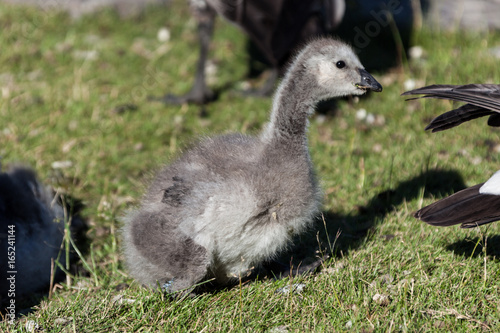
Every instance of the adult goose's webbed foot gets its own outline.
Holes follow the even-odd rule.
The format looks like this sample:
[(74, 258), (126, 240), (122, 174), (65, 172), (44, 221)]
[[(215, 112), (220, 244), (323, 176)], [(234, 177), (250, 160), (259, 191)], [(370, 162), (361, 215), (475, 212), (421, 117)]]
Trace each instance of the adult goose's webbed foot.
[(242, 96), (257, 97), (268, 97), (272, 96), (275, 90), (275, 85), (278, 80), (279, 76), (279, 70), (276, 68), (272, 68), (269, 72), (268, 76), (260, 87), (256, 88), (252, 88), (245, 90), (241, 91)]
[(210, 102), (215, 100), (216, 94), (211, 90), (207, 88), (199, 88), (193, 87), (187, 94), (183, 95), (167, 94), (162, 97), (154, 99), (162, 102), (167, 105), (180, 105), (188, 103), (189, 104), (195, 104), (202, 105)]

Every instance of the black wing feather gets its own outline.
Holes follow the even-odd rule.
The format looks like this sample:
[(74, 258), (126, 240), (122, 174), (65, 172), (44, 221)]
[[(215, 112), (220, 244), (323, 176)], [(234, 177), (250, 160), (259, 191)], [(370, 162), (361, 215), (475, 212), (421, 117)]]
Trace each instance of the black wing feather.
[(488, 125), (493, 126), (500, 126), (500, 116), (496, 115), (500, 113), (500, 85), (488, 84), (470, 84), (466, 85), (432, 85), (405, 92), (401, 95), (425, 95), (423, 96), (409, 99), (424, 98), (430, 98), (445, 99), (468, 103), (458, 108), (447, 112), (435, 118), (431, 122), (426, 128), (426, 130), (430, 129), (434, 132), (445, 130), (459, 125), (467, 121), (477, 118), (489, 115)]
[(483, 194), (479, 193), (479, 189), (484, 184), (479, 184), (460, 191), (421, 209), (414, 214), (415, 217), (433, 226), (449, 226), (457, 224), (461, 224), (461, 228), (470, 228), (500, 220), (500, 195)]

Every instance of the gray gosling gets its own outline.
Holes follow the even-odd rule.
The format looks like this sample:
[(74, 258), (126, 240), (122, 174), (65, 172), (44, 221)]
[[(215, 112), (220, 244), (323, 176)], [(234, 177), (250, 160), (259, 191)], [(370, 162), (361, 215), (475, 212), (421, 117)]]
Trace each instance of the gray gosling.
[[(490, 179), (483, 183), (464, 189), (419, 210), (413, 215), (417, 218), (433, 226), (448, 226), (460, 224), (462, 228), (470, 228), (500, 220), (500, 171), (497, 171)], [(448, 99), (467, 103), (433, 119), (425, 129), (435, 132), (452, 128), (470, 120), (489, 115), (488, 126), (500, 126), (500, 85), (490, 84), (469, 84), (467, 85), (433, 85), (420, 88), (403, 93), (402, 95), (415, 95), (422, 94), (424, 98)]]
[[(39, 291), (48, 292), (52, 273), (51, 260), (56, 260), (60, 256), (59, 262), (64, 266), (65, 260), (65, 253), (60, 253), (65, 231), (65, 211), (51, 187), (44, 185), (38, 181), (35, 173), (32, 169), (21, 166), (14, 166), (7, 172), (0, 172), (0, 253), (3, 257), (0, 261), (0, 301), (8, 301), (8, 299), (24, 297)], [(77, 232), (84, 227), (84, 221), (75, 215), (71, 222), (71, 230)], [(54, 262), (55, 282), (62, 277), (62, 273)]]
[(287, 246), (292, 236), (301, 232), (308, 227), (319, 213), (322, 195), (312, 167), (307, 140), (308, 117), (314, 113), (315, 105), (321, 100), (350, 95), (363, 95), (367, 90), (382, 91), (382, 87), (365, 69), (349, 46), (340, 41), (331, 39), (318, 39), (311, 42), (297, 54), (275, 94), (269, 122), (260, 135), (255, 137), (241, 134), (232, 134), (204, 139), (157, 174), (139, 207), (125, 215), (123, 233), (124, 254), (130, 274), (141, 283), (150, 287), (159, 286), (171, 293), (189, 288), (206, 279), (215, 279), (216, 284), (226, 284), (240, 276), (244, 276), (255, 266), (273, 257)]

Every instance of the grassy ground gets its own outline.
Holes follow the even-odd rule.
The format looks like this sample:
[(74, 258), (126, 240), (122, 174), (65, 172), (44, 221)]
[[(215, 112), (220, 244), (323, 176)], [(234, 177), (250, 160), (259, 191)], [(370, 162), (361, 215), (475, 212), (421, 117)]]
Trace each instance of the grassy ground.
[[(127, 276), (119, 250), (119, 218), (140, 196), (149, 175), (199, 135), (238, 131), (255, 134), (267, 119), (271, 99), (242, 98), (230, 92), (246, 74), (245, 43), (238, 30), (219, 20), (211, 56), (218, 69), (214, 86), (224, 89), (218, 101), (207, 106), (207, 117), (199, 117), (199, 106), (166, 107), (146, 98), (168, 92), (183, 93), (189, 88), (197, 56), (195, 26), (183, 1), (174, 1), (174, 11), (149, 10), (144, 17), (124, 22), (108, 11), (73, 23), (63, 14), (0, 5), (0, 87), (0, 153), (3, 165), (21, 161), (34, 167), (44, 181), (81, 199), (85, 205), (83, 213), (88, 221), (91, 244), (84, 258), (89, 268), (71, 278), (71, 284), (61, 283), (55, 292), (11, 326), (0, 322), (0, 330), (14, 332), (36, 324), (40, 332), (179, 331), (213, 332), (218, 331), (280, 332), (335, 331), (375, 332), (386, 331), (498, 331), (500, 327), (500, 265), (500, 223), (470, 230), (431, 227), (412, 218), (412, 211), (460, 188), (482, 182), (498, 168), (499, 130), (486, 127), (482, 119), (443, 133), (431, 134), (422, 130), (428, 120), (452, 106), (447, 101), (424, 101), (406, 102), (399, 96), (408, 80), (416, 81), (417, 86), (434, 83), (500, 82), (498, 63), (487, 50), (500, 44), (500, 34), (451, 33), (423, 30), (415, 33), (414, 44), (424, 47), (425, 55), (394, 72), (374, 74), (384, 84), (384, 92), (356, 101), (340, 101), (336, 115), (313, 117), (309, 134), (312, 157), (325, 190), (324, 221), (319, 220), (312, 231), (296, 240), (295, 257), (314, 257), (310, 248), (332, 254), (319, 274), (293, 279), (252, 281), (224, 291), (204, 294), (192, 299), (172, 300), (144, 289)], [(361, 107), (378, 117), (373, 125), (355, 116)], [(306, 285), (301, 293), (277, 293), (279, 288), (298, 283)], [(171, 41), (161, 44), (156, 37), (159, 28), (165, 26), (171, 31)], [(59, 169), (51, 167), (54, 161), (71, 161), (70, 167)], [(343, 232), (336, 238), (338, 228)]]

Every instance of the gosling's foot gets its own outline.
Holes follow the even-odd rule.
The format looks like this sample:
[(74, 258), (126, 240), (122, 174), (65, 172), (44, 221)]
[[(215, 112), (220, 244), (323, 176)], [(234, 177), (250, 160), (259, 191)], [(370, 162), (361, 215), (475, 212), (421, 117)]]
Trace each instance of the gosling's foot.
[(264, 266), (268, 271), (278, 279), (286, 277), (293, 276), (306, 275), (314, 273), (330, 256), (326, 255), (325, 256), (309, 264), (305, 265), (300, 264), (296, 268), (290, 265), (284, 264), (278, 261), (267, 262)]

